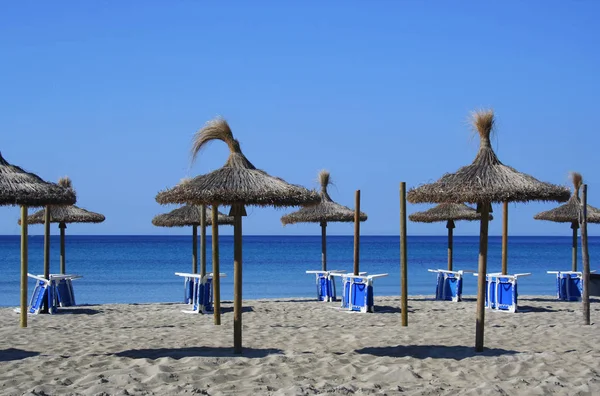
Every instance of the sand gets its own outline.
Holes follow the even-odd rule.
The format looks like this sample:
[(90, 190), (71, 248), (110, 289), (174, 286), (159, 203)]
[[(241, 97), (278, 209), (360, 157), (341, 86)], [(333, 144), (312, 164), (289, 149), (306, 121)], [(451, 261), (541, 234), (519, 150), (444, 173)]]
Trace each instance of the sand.
[[(165, 395), (188, 394), (222, 395), (241, 394), (270, 395), (356, 394), (421, 395), (600, 395), (600, 332), (597, 325), (582, 326), (581, 303), (559, 302), (551, 297), (520, 297), (521, 313), (486, 312), (486, 351), (479, 354), (474, 352), (475, 300), (458, 303), (433, 301), (423, 296), (409, 299), (409, 327), (400, 327), (399, 298), (376, 297), (377, 312), (373, 314), (349, 313), (334, 309), (337, 303), (324, 303), (306, 299), (244, 300), (244, 352), (242, 357), (232, 354), (232, 303), (225, 301), (221, 327), (214, 326), (212, 316), (180, 313), (184, 304), (125, 304), (86, 306), (63, 309), (61, 314), (29, 316), (29, 328), (18, 328), (18, 315), (9, 308), (0, 308), (0, 395)], [(593, 302), (592, 322), (600, 320), (599, 302)]]

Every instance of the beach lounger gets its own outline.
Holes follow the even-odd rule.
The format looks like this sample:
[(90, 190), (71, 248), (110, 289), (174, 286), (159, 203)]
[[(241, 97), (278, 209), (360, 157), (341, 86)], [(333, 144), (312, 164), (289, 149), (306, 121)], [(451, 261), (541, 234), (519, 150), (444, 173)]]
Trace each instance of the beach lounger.
[(49, 313), (53, 314), (57, 312), (57, 307), (75, 306), (75, 299), (72, 284), (73, 279), (81, 278), (83, 276), (77, 275), (50, 274), (50, 279), (46, 279), (41, 275), (35, 275), (28, 273), (28, 277), (32, 278), (36, 280), (31, 299), (29, 304), (28, 313), (33, 314), (38, 314), (43, 307), (45, 295), (48, 295), (48, 301), (49, 305), (48, 309)]
[(557, 299), (565, 301), (581, 301), (583, 289), (582, 272), (572, 271), (547, 271), (548, 274), (556, 274), (557, 280)]
[(388, 276), (388, 274), (361, 275), (345, 274), (335, 274), (334, 272), (333, 276), (340, 276), (342, 279), (342, 292), (341, 309), (350, 311), (369, 312), (374, 312), (373, 284), (373, 280), (377, 278)]
[[(514, 313), (518, 311), (518, 298), (517, 281), (519, 277), (528, 276), (532, 273), (524, 273), (509, 275), (503, 275), (500, 273), (491, 273), (486, 274), (485, 307), (494, 310)], [(474, 276), (478, 276), (478, 274), (474, 272)]]
[[(202, 314), (213, 312), (213, 290), (212, 285), (213, 275), (212, 273), (208, 273), (203, 277), (199, 274), (175, 272), (175, 275), (184, 277), (184, 302), (192, 305), (192, 310), (184, 310), (185, 313), (204, 313)], [(219, 277), (225, 277), (226, 273), (220, 273)]]
[(463, 270), (459, 271), (453, 271), (438, 269), (428, 269), (429, 272), (437, 273), (437, 277), (435, 299), (437, 300), (441, 300), (457, 302), (462, 300), (462, 295), (463, 277), (464, 273), (470, 273), (474, 271)]
[(333, 274), (341, 274), (346, 273), (346, 271), (340, 270), (321, 271), (317, 270), (309, 270), (305, 272), (308, 274), (315, 274), (316, 279), (317, 293), (317, 297), (318, 301), (323, 301), (328, 302), (337, 301), (335, 281)]

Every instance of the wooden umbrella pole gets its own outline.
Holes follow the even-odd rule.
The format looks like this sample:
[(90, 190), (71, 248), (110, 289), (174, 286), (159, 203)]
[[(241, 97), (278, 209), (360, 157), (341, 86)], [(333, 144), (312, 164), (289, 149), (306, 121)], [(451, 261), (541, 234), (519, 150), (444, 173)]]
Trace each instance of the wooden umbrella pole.
[(453, 269), (453, 230), (455, 227), (454, 221), (452, 220), (448, 220), (447, 222), (448, 236), (448, 271), (452, 271)]
[(197, 242), (197, 226), (193, 224), (192, 229), (192, 273), (196, 274), (198, 273), (197, 256), (197, 247), (198, 249)]
[(218, 225), (218, 205), (213, 204), (211, 213), (212, 227), (211, 237), (212, 245), (212, 261), (213, 283), (213, 296), (214, 312), (213, 310), (214, 325), (221, 325), (220, 283), (219, 248)]
[(355, 197), (355, 205), (354, 228), (354, 275), (359, 275), (359, 270), (360, 266), (359, 262), (360, 228), (360, 190), (356, 190)]
[(582, 190), (582, 211), (581, 232), (582, 254), (582, 272), (583, 270), (582, 279), (583, 284), (582, 297), (584, 322), (585, 325), (590, 325), (590, 309), (589, 292), (590, 268), (588, 246), (587, 223), (587, 185), (583, 183)]
[(234, 353), (238, 354), (242, 354), (242, 216), (245, 215), (245, 210), (243, 205), (238, 204), (232, 206), (230, 214), (234, 216)]
[(508, 203), (506, 200), (503, 204), (503, 216), (502, 251), (502, 274), (505, 275), (507, 274), (507, 261), (508, 233)]
[[(50, 277), (50, 206), (46, 205), (44, 211), (44, 278), (48, 280)], [(49, 313), (49, 293), (45, 293), (44, 299), (42, 313)]]
[(400, 258), (401, 290), (401, 316), (402, 326), (408, 326), (408, 308), (407, 265), (407, 224), (406, 201), (406, 183), (401, 181), (400, 186)]
[(484, 203), (479, 205), (480, 207), (481, 218), (480, 223), (480, 241), (479, 254), (478, 283), (476, 313), (476, 331), (475, 350), (478, 352), (482, 352), (484, 347), (484, 330), (485, 308), (485, 294), (487, 266), (488, 234), (489, 208), (489, 203)]
[(577, 271), (577, 253), (578, 245), (577, 241), (578, 237), (578, 229), (579, 227), (578, 222), (572, 222), (572, 223), (571, 227), (573, 231), (572, 234), (572, 271)]
[[(200, 252), (200, 273), (203, 278), (206, 274), (206, 209), (205, 205), (201, 205), (201, 217), (200, 221), (201, 225), (200, 244), (201, 251)], [(215, 275), (213, 273), (213, 280)]]
[(59, 222), (60, 236), (60, 274), (65, 274), (66, 272), (66, 266), (65, 245), (65, 230), (67, 227), (65, 223), (61, 222), (60, 224)]
[(21, 263), (20, 292), (20, 327), (24, 328), (27, 327), (27, 290), (28, 282), (27, 284), (28, 262), (28, 240), (27, 233), (28, 231), (27, 206), (21, 206)]
[(327, 271), (327, 256), (326, 237), (326, 231), (327, 223), (325, 222), (321, 222), (321, 226), (322, 254), (322, 271)]

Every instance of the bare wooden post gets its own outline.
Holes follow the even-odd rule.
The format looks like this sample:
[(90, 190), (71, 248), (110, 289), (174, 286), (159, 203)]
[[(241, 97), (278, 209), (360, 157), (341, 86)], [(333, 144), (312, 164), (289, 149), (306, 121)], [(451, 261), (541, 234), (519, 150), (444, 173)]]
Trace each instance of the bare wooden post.
[[(206, 274), (206, 208), (204, 204), (200, 206), (201, 211), (200, 228), (201, 226), (200, 246), (201, 250), (200, 257), (200, 273), (203, 278)], [(214, 273), (213, 275), (213, 281), (214, 279)]]
[(507, 264), (508, 230), (508, 200), (503, 203), (503, 218), (502, 251), (502, 274), (505, 275), (507, 274)]
[(477, 204), (480, 214), (481, 212), (480, 229), (479, 265), (478, 272), (478, 285), (476, 311), (476, 333), (475, 348), (477, 352), (482, 352), (484, 347), (484, 330), (485, 308), (485, 294), (487, 266), (488, 234), (488, 225), (490, 204), (488, 203)]
[(28, 237), (27, 233), (28, 229), (27, 206), (21, 206), (21, 259), (20, 296), (20, 327), (24, 328), (27, 327), (27, 295), (28, 279), (27, 275), (28, 271)]
[(234, 217), (234, 353), (238, 354), (242, 354), (242, 216), (247, 215), (243, 204), (233, 204), (229, 213)]
[(354, 275), (359, 275), (359, 270), (360, 266), (359, 264), (360, 226), (360, 190), (356, 190), (355, 197), (355, 205), (354, 228)]
[(193, 224), (192, 229), (192, 273), (196, 274), (197, 272), (198, 274), (197, 257), (197, 226)]
[(588, 246), (587, 223), (587, 184), (583, 184), (582, 189), (582, 201), (581, 232), (582, 254), (582, 272), (583, 270), (582, 279), (583, 284), (582, 297), (584, 322), (585, 325), (590, 325), (590, 310), (589, 291), (590, 269)]
[(321, 224), (321, 229), (322, 233), (321, 238), (322, 236), (322, 271), (326, 271), (327, 269), (327, 257), (326, 236), (326, 231), (327, 223), (323, 221), (323, 222), (319, 223)]
[(406, 183), (401, 181), (400, 186), (400, 255), (401, 299), (401, 316), (402, 326), (408, 326), (408, 311), (407, 262), (407, 224), (406, 201)]
[(579, 226), (578, 222), (574, 221), (571, 226), (571, 227), (573, 231), (572, 246), (572, 271), (577, 271), (577, 258), (578, 240), (577, 242), (578, 236), (578, 230)]
[(65, 223), (61, 222), (60, 224), (59, 222), (60, 236), (60, 274), (65, 274), (66, 272), (66, 266), (65, 245), (65, 230), (67, 227)]
[[(50, 213), (50, 206), (46, 204), (44, 211), (44, 278), (49, 280), (50, 276)], [(49, 313), (49, 293), (46, 293), (44, 299), (42, 313)]]
[(448, 236), (448, 271), (452, 271), (453, 267), (453, 230), (455, 227), (454, 221), (452, 220), (448, 220), (447, 222)]
[(213, 203), (211, 216), (212, 224), (212, 231), (211, 235), (212, 245), (212, 261), (213, 283), (213, 297), (214, 311), (213, 313), (215, 325), (221, 325), (220, 292), (220, 268), (219, 259), (218, 214), (218, 205), (214, 204)]

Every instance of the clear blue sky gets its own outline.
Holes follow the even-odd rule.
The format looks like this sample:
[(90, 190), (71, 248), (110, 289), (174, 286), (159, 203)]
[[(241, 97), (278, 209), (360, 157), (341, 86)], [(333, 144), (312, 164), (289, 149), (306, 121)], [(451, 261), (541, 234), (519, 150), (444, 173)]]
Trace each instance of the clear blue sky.
[[(226, 145), (216, 142), (202, 152), (198, 162), (190, 167), (189, 153), (192, 134), (216, 114), (227, 118), (247, 157), (258, 167), (294, 183), (315, 188), (318, 169), (329, 169), (335, 184), (330, 193), (337, 202), (353, 207), (355, 189), (362, 190), (362, 208), (370, 217), (362, 226), (363, 235), (399, 234), (398, 183), (405, 180), (409, 187), (434, 180), (471, 162), (478, 149), (465, 120), (472, 109), (494, 107), (499, 129), (493, 144), (502, 162), (545, 181), (568, 185), (568, 171), (580, 171), (589, 186), (591, 205), (600, 205), (600, 179), (597, 156), (600, 139), (596, 122), (600, 91), (599, 2), (591, 1), (430, 1), (230, 2), (226, 5), (195, 1), (124, 1), (2, 2), (0, 14), (0, 107), (1, 151), (7, 160), (52, 181), (70, 175), (78, 194), (78, 206), (106, 214), (107, 222), (97, 225), (72, 225), (69, 234), (189, 234), (189, 229), (164, 229), (151, 226), (152, 216), (174, 208), (157, 205), (155, 193), (179, 182), (181, 178), (206, 173), (221, 166), (227, 158)], [(509, 231), (512, 235), (570, 235), (569, 225), (533, 221), (532, 215), (555, 206), (551, 203), (512, 204)], [(244, 224), (244, 234), (319, 234), (318, 225), (281, 226), (279, 217), (293, 209), (250, 208)], [(0, 208), (0, 234), (18, 234), (18, 208)], [(410, 234), (446, 234), (444, 224), (409, 224)], [(455, 234), (477, 235), (478, 224), (459, 223)], [(329, 234), (352, 234), (352, 224), (330, 224)], [(501, 234), (501, 221), (491, 223), (490, 234)], [(409, 205), (409, 212), (427, 209), (428, 205)], [(590, 235), (598, 235), (600, 230), (590, 225)], [(38, 225), (31, 232), (43, 233)]]

